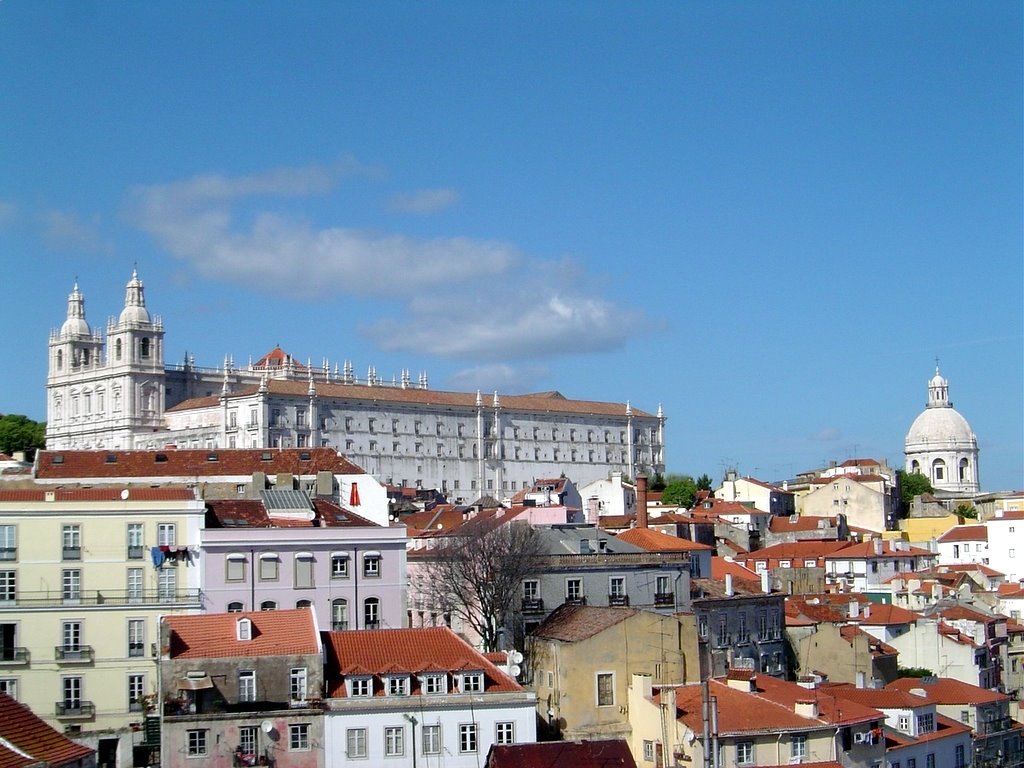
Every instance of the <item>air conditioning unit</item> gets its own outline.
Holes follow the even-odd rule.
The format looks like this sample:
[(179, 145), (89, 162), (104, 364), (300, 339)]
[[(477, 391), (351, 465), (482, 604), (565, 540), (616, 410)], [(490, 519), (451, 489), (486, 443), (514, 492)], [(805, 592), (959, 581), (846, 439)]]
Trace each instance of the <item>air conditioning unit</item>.
[(865, 732), (863, 733), (855, 733), (853, 739), (854, 743), (859, 744), (871, 743), (871, 736), (869, 732)]

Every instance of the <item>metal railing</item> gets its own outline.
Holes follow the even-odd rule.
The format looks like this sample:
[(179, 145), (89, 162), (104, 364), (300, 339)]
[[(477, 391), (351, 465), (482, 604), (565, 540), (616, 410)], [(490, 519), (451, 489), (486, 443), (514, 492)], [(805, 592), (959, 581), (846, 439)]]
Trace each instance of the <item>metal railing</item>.
[(55, 658), (58, 662), (65, 663), (92, 663), (94, 660), (94, 649), (88, 645), (80, 645), (72, 647), (55, 646)]
[(64, 718), (91, 718), (95, 716), (95, 706), (93, 702), (89, 701), (74, 701), (72, 702), (57, 702), (55, 706), (55, 713), (57, 717)]
[(30, 654), (28, 648), (24, 647), (11, 646), (0, 648), (0, 665), (27, 664), (30, 659)]
[(60, 590), (31, 592), (19, 591), (14, 600), (0, 601), (0, 611), (11, 608), (55, 607), (65, 605), (88, 606), (112, 606), (145, 604), (182, 606), (187, 605), (200, 605), (202, 593), (200, 589), (190, 589), (170, 591), (157, 589), (131, 591), (121, 590), (101, 590), (81, 591), (75, 594), (65, 594)]

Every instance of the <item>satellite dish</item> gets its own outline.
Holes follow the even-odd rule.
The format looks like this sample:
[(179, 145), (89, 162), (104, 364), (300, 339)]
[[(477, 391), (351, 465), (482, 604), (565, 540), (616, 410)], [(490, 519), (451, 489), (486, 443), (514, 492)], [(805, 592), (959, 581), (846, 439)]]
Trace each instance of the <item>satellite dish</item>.
[(129, 497), (129, 490), (126, 488), (121, 491), (120, 498), (123, 500), (127, 500)]
[(509, 659), (513, 665), (517, 665), (521, 664), (524, 659), (523, 654), (517, 650), (513, 650), (509, 655)]
[(316, 514), (314, 510), (309, 510), (306, 514), (306, 518), (308, 521), (312, 521), (316, 519)]
[(273, 725), (272, 721), (268, 720), (264, 720), (261, 724), (261, 730), (265, 733), (269, 734), (273, 729)]
[(513, 664), (509, 669), (510, 675), (517, 679), (521, 672), (521, 667), (517, 664)]

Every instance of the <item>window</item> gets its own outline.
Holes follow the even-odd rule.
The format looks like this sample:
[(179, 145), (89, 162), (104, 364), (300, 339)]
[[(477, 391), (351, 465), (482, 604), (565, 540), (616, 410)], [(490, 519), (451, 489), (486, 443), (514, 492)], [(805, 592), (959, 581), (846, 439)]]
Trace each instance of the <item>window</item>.
[(145, 619), (128, 619), (128, 657), (141, 657), (145, 655)]
[(698, 634), (700, 638), (706, 639), (708, 635), (708, 617), (705, 615), (700, 615), (698, 618)]
[(790, 752), (792, 758), (807, 758), (807, 738), (806, 734), (795, 734), (791, 737)]
[(81, 560), (81, 529), (80, 525), (74, 524), (62, 525), (62, 559), (67, 560)]
[(531, 579), (523, 581), (523, 598), (525, 602), (535, 601), (539, 599), (539, 581)]
[(566, 580), (566, 602), (579, 602), (582, 598), (582, 580), (578, 578), (570, 578)]
[(64, 601), (79, 601), (81, 597), (81, 571), (77, 569), (65, 569), (62, 573), (62, 597)]
[(17, 549), (16, 526), (12, 525), (0, 525), (0, 560), (17, 560)]
[(158, 592), (158, 600), (165, 602), (171, 602), (175, 600), (177, 596), (176, 582), (177, 580), (177, 573), (174, 569), (164, 568), (158, 572), (157, 582)]
[(655, 758), (655, 753), (654, 742), (646, 739), (643, 743), (643, 760), (646, 761), (653, 762)]
[(597, 706), (611, 706), (615, 704), (614, 689), (614, 673), (598, 673), (596, 676), (596, 700)]
[(459, 724), (459, 744), (460, 752), (465, 753), (472, 753), (477, 751), (478, 747), (478, 727), (475, 722), (470, 724)]
[(294, 587), (298, 589), (314, 587), (314, 557), (310, 554), (301, 553), (295, 555), (295, 580)]
[(4, 570), (0, 572), (0, 602), (15, 602), (16, 598), (16, 570)]
[(718, 623), (717, 640), (717, 645), (726, 645), (729, 641), (727, 619), (725, 616), (721, 616)]
[(244, 555), (240, 554), (229, 554), (226, 559), (226, 580), (230, 582), (241, 582), (245, 580), (245, 571), (246, 559)]
[(173, 523), (159, 523), (157, 529), (157, 542), (158, 546), (172, 546), (176, 544), (176, 525)]
[(421, 684), (423, 692), (428, 695), (442, 694), (446, 693), (445, 676), (440, 674), (428, 674), (423, 676)]
[(367, 758), (366, 728), (354, 728), (346, 731), (347, 758)]
[(740, 765), (748, 765), (754, 763), (753, 748), (753, 742), (749, 741), (737, 742), (736, 749), (736, 762)]
[(747, 616), (744, 612), (737, 615), (737, 634), (736, 643), (745, 643), (749, 641), (749, 633), (747, 627)]
[(919, 735), (934, 732), (934, 713), (927, 713), (917, 716), (917, 730)]
[(363, 568), (364, 576), (372, 578), (380, 577), (381, 573), (381, 557), (378, 555), (365, 555), (363, 562)]
[(268, 600), (260, 602), (260, 611), (272, 611), (277, 609), (277, 602), (273, 600)]
[(388, 696), (408, 696), (410, 691), (409, 678), (406, 676), (393, 676), (388, 678)]
[(300, 724), (289, 724), (289, 746), (290, 750), (309, 750), (310, 746), (309, 741), (309, 724), (302, 723)]
[(935, 753), (928, 753), (926, 756), (926, 768), (935, 768)]
[(495, 744), (513, 744), (515, 741), (515, 723), (511, 721), (496, 722)]
[(244, 755), (255, 755), (257, 748), (258, 741), (257, 726), (241, 726), (238, 731), (239, 737), (238, 751)]
[(395, 757), (404, 755), (404, 728), (401, 726), (390, 726), (384, 728), (384, 740), (385, 738), (384, 752), (386, 757)]
[(375, 629), (379, 628), (380, 624), (379, 610), (380, 602), (378, 598), (367, 598), (364, 602), (364, 629)]
[(916, 768), (916, 758), (908, 758), (907, 763), (907, 768)]
[(910, 720), (909, 716), (905, 715), (900, 715), (898, 719), (898, 730), (905, 733), (909, 732), (910, 726)]
[(187, 757), (194, 757), (205, 756), (207, 753), (207, 731), (203, 729), (187, 730)]
[(422, 751), (424, 755), (441, 754), (441, 736), (440, 725), (424, 725), (422, 728)]
[(609, 577), (609, 596), (613, 598), (621, 598), (625, 596), (625, 582), (624, 577), (618, 576)]
[(17, 687), (18, 680), (15, 678), (0, 678), (0, 692), (5, 694), (14, 700), (18, 700), (18, 692)]
[(128, 674), (127, 683), (129, 711), (134, 712), (139, 712), (143, 710), (142, 702), (145, 692), (145, 674)]
[(349, 577), (349, 558), (347, 554), (333, 554), (331, 557), (331, 579), (343, 579)]
[(483, 691), (484, 685), (484, 677), (482, 672), (468, 672), (462, 674), (461, 683), (461, 689), (463, 693), (470, 692), (479, 692)]
[(64, 677), (62, 681), (63, 705), (66, 714), (77, 711), (81, 709), (83, 701), (82, 696), (82, 677)]
[(238, 698), (239, 702), (252, 702), (256, 701), (256, 674), (255, 670), (240, 670), (238, 678)]
[(766, 640), (768, 637), (768, 622), (767, 613), (762, 611), (758, 615), (758, 640)]
[(955, 762), (954, 764), (955, 768), (965, 768), (966, 764), (965, 757), (965, 749), (964, 745), (960, 744), (955, 746)]
[(227, 612), (243, 612), (243, 603), (235, 601), (228, 603), (227, 608)]
[(289, 677), (290, 697), (291, 701), (306, 701), (307, 697), (307, 670), (304, 666), (303, 668), (291, 668)]
[(372, 678), (368, 677), (355, 677), (349, 679), (350, 687), (350, 695), (353, 697), (368, 697), (372, 695)]
[(333, 631), (348, 630), (347, 607), (347, 600), (343, 598), (337, 598), (332, 601), (331, 608), (331, 627)]
[(970, 720), (970, 710), (961, 710), (960, 719), (962, 723), (969, 724)]

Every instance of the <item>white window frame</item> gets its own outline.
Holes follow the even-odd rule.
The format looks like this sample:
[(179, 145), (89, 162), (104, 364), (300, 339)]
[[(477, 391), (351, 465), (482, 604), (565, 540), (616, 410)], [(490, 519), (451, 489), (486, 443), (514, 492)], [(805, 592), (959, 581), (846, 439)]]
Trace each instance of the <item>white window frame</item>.
[(367, 728), (350, 728), (346, 730), (346, 757), (350, 759), (364, 759), (368, 757), (367, 748)]
[(308, 694), (308, 672), (306, 667), (291, 668), (289, 676), (289, 685), (290, 699), (294, 702), (306, 702)]
[(293, 723), (289, 725), (289, 751), (310, 751), (310, 742), (309, 733), (310, 727), (308, 723)]
[(459, 724), (459, 753), (464, 754), (477, 753), (479, 750), (479, 732), (478, 723), (465, 723)]
[(186, 748), (188, 758), (194, 758), (205, 757), (208, 751), (207, 744), (207, 729), (191, 729), (186, 731), (186, 737), (187, 741)]
[(387, 677), (387, 688), (389, 696), (408, 696), (410, 692), (410, 678), (406, 675), (395, 675)]
[(350, 677), (348, 681), (349, 683), (349, 696), (355, 698), (368, 697), (372, 697), (373, 693), (372, 678), (368, 676), (360, 676), (358, 677)]
[(257, 699), (257, 688), (256, 671), (253, 669), (241, 669), (238, 674), (238, 702), (255, 702)]
[(515, 721), (499, 721), (495, 723), (495, 739), (494, 743), (500, 745), (515, 744)]
[(436, 755), (442, 753), (441, 724), (436, 724), (424, 724), (422, 727), (422, 753), (425, 755)]
[(384, 757), (400, 757), (404, 756), (404, 726), (385, 726), (384, 731)]

